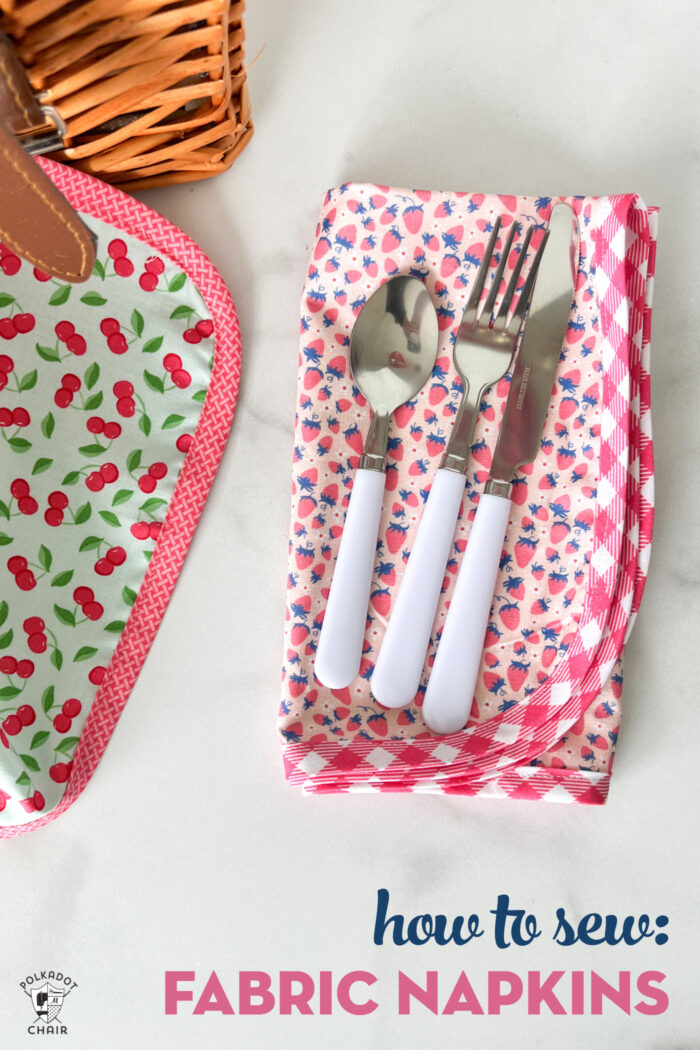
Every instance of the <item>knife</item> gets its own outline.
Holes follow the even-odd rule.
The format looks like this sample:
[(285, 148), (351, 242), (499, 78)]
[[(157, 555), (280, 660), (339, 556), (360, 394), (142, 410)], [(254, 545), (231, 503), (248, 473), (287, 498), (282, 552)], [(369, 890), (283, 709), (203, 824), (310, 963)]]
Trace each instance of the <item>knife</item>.
[(574, 295), (575, 274), (572, 235), (573, 212), (567, 204), (553, 206), (549, 227), (549, 240), (542, 258), (526, 328), (517, 359), (488, 481), (481, 496), (445, 621), (422, 709), (426, 725), (436, 733), (444, 734), (459, 731), (467, 721), (473, 699), (511, 505), (512, 480), (518, 468), (536, 459)]

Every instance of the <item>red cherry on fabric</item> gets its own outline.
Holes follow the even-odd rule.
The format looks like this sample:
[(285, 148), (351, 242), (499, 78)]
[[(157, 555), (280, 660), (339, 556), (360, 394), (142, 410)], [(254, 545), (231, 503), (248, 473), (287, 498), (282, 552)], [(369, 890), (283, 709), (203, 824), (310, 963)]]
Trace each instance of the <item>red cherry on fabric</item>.
[(54, 716), (53, 723), (54, 727), (58, 733), (62, 734), (67, 732), (71, 727), (71, 718), (70, 718), (62, 712)]
[(20, 499), (28, 496), (30, 492), (30, 488), (29, 483), (24, 479), (20, 478), (13, 481), (10, 486), (10, 494), (16, 499)]
[(26, 704), (20, 706), (17, 711), (17, 715), (23, 727), (25, 727), (34, 723), (36, 719), (36, 715), (34, 709), (31, 705)]
[(35, 319), (33, 315), (28, 313), (16, 314), (13, 319), (16, 331), (21, 334), (25, 334), (33, 330), (35, 326)]
[(107, 250), (110, 257), (114, 260), (124, 258), (127, 253), (127, 246), (123, 239), (115, 238), (109, 242)]
[(75, 327), (70, 321), (65, 320), (59, 322), (56, 325), (54, 330), (56, 335), (60, 341), (65, 343), (68, 339), (74, 335), (75, 331)]
[(51, 492), (48, 497), (48, 503), (50, 507), (60, 510), (64, 510), (68, 506), (69, 500), (66, 494), (57, 490), (58, 491)]

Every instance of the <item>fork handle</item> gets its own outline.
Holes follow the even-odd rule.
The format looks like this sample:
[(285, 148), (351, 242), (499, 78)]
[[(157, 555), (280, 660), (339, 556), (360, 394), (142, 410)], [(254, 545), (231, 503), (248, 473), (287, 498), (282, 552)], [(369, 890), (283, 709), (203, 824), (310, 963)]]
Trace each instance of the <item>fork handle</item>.
[(423, 716), (430, 729), (439, 734), (455, 733), (464, 726), (469, 715), (482, 658), (483, 648), (504, 539), (508, 524), (511, 502), (509, 497), (484, 492), (480, 499), (446, 618), (423, 704)]
[(405, 706), (413, 700), (418, 689), (461, 503), (465, 489), (465, 475), (446, 469), (439, 469), (435, 475), (398, 593), (392, 608), (390, 620), (370, 682), (373, 695), (385, 707), (395, 708)]
[(361, 468), (356, 471), (317, 649), (314, 671), (318, 680), (329, 689), (339, 689), (350, 685), (358, 675), (361, 662), (369, 599), (386, 476), (383, 471)]

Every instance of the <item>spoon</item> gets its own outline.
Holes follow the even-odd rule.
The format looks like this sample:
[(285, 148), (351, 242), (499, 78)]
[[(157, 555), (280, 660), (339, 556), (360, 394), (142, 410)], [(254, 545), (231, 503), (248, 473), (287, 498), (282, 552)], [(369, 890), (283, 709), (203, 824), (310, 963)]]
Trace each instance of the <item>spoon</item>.
[(331, 689), (343, 688), (351, 684), (359, 673), (385, 481), (384, 469), (391, 413), (417, 394), (431, 373), (437, 355), (438, 339), (437, 315), (429, 294), (418, 278), (402, 275), (390, 279), (373, 293), (360, 312), (351, 336), (350, 361), (354, 381), (370, 405), (371, 419), (359, 466), (355, 476), (315, 659), (315, 675), (320, 682)]

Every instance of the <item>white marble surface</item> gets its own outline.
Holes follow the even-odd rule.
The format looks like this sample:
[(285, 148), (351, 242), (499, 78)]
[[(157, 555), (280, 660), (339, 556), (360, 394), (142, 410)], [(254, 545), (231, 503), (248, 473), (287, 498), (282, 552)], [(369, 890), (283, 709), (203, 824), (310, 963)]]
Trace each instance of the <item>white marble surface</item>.
[[(200, 241), (229, 283), (241, 317), (245, 358), (240, 404), (227, 453), (163, 626), (99, 770), (81, 800), (55, 824), (0, 846), (0, 886), (3, 893), (0, 1016), (3, 1048), (30, 1046), (28, 1002), (17, 985), (27, 972), (54, 967), (71, 973), (80, 986), (64, 1009), (69, 1047), (86, 1048), (290, 1047), (479, 1048), (563, 1046), (570, 1050), (697, 1050), (700, 1040), (697, 1005), (698, 915), (698, 669), (697, 422), (698, 263), (690, 248), (698, 229), (691, 206), (698, 183), (697, 6), (690, 0), (662, 8), (651, 2), (538, 3), (401, 0), (303, 0), (297, 3), (251, 0), (247, 20), (249, 57), (265, 49), (249, 73), (256, 135), (230, 174), (207, 183), (150, 192), (144, 199)], [(303, 797), (284, 783), (275, 728), (281, 650), (299, 297), (321, 195), (326, 187), (350, 179), (429, 187), (548, 194), (635, 191), (662, 208), (654, 313), (654, 387), (658, 509), (655, 549), (647, 593), (628, 652), (623, 727), (609, 804), (604, 810), (414, 796)], [(400, 966), (416, 977), (431, 968), (454, 980), (463, 967), (480, 987), (489, 969), (595, 969), (605, 976), (654, 969), (666, 972), (670, 1009), (657, 1019), (613, 1010), (602, 1017), (527, 1017), (519, 1007), (498, 1017), (396, 1017), (392, 979)], [(237, 969), (369, 969), (380, 977), (382, 1008), (370, 1017), (164, 1017), (163, 970), (196, 969), (200, 978), (215, 968), (229, 988)], [(386, 885), (402, 911), (489, 912), (499, 891), (538, 914), (546, 932), (532, 948), (497, 950), (488, 936), (468, 947), (376, 948), (371, 944), (375, 894)], [(562, 949), (551, 942), (553, 909), (563, 904), (573, 912), (669, 913), (669, 944)]]

